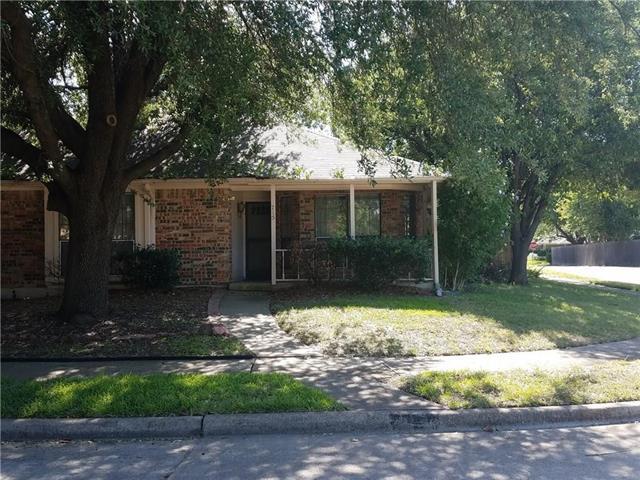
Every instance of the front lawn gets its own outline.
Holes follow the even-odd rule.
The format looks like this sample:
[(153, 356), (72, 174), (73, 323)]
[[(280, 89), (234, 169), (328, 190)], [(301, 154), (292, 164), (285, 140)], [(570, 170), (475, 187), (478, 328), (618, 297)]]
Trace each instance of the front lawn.
[(42, 381), (33, 380), (21, 381), (6, 378), (2, 378), (1, 416), (5, 418), (54, 418), (201, 415), (211, 413), (242, 413), (338, 410), (344, 407), (319, 389), (307, 386), (285, 374), (273, 373), (242, 373), (196, 374), (169, 374), (98, 376), (85, 378), (65, 378)]
[(205, 289), (192, 289), (182, 288), (169, 291), (119, 290), (110, 292), (110, 311), (108, 316), (83, 324), (61, 324), (53, 317), (61, 299), (56, 297), (2, 301), (1, 338), (3, 358), (42, 357), (185, 356), (251, 354), (237, 338), (211, 335), (205, 324), (207, 320), (207, 303), (212, 291)]
[(601, 403), (640, 400), (640, 361), (627, 362), (618, 361), (587, 368), (578, 368), (565, 372), (525, 371), (519, 370), (495, 373), (458, 371), (450, 372), (427, 372), (401, 380), (400, 386), (403, 390), (454, 409), (466, 408), (513, 407), (582, 404)]
[(327, 354), (338, 355), (388, 356), (437, 355), (501, 352), (559, 348), (632, 338), (640, 335), (640, 296), (538, 279), (532, 279), (527, 287), (498, 284), (478, 286), (475, 291), (439, 297), (386, 293), (374, 294), (327, 291), (323, 294), (311, 289), (279, 292), (271, 305), (281, 328), (308, 344), (319, 344)]

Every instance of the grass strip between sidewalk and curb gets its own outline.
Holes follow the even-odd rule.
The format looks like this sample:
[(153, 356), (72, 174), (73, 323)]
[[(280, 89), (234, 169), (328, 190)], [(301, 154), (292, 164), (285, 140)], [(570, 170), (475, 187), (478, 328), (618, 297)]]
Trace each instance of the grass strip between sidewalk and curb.
[(339, 403), (321, 390), (305, 385), (287, 374), (235, 372), (210, 375), (198, 374), (154, 374), (144, 375), (126, 374), (110, 376), (77, 377), (46, 380), (16, 380), (2, 377), (1, 415), (4, 418), (154, 417), (159, 416), (189, 416), (210, 414), (274, 412), (327, 411), (344, 409)]
[(587, 404), (640, 400), (640, 360), (634, 361), (612, 361), (588, 367), (577, 367), (572, 369), (551, 372), (540, 370), (515, 370), (503, 372), (472, 372), (463, 370), (444, 372), (424, 372), (417, 375), (401, 379), (397, 384), (402, 390), (453, 409), (502, 407), (518, 407)]

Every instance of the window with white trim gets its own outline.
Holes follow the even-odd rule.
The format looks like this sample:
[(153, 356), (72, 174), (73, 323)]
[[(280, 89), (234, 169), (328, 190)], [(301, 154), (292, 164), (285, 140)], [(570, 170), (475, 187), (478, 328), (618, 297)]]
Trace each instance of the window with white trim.
[[(134, 194), (127, 191), (124, 195), (121, 202), (118, 216), (112, 239), (112, 249), (111, 274), (116, 275), (120, 274), (120, 266), (118, 261), (118, 257), (124, 254), (131, 253), (135, 248), (135, 213)], [(59, 228), (60, 262), (61, 272), (64, 277), (69, 245), (70, 231), (68, 219), (60, 213), (59, 218)]]

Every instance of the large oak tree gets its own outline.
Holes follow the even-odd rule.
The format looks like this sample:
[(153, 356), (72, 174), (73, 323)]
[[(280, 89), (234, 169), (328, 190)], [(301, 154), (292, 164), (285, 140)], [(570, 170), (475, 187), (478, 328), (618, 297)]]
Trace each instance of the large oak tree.
[(314, 20), (315, 2), (3, 2), (1, 8), (2, 32), (2, 139), (3, 170), (20, 171), (43, 182), (48, 191), (48, 208), (66, 215), (70, 226), (70, 247), (60, 314), (65, 320), (100, 315), (107, 309), (111, 241), (120, 200), (130, 182), (172, 162), (179, 165), (204, 163), (219, 176), (234, 160), (227, 150), (252, 127), (269, 124), (276, 119), (301, 112), (323, 65), (323, 56), (317, 45)]
[[(441, 2), (358, 2), (349, 5), (333, 4), (325, 23), (334, 43), (336, 76), (333, 86), (335, 119), (347, 135), (355, 139), (359, 145), (413, 158), (451, 172), (455, 176), (478, 184), (478, 190), (486, 189), (488, 194), (508, 196), (510, 202), (511, 282), (522, 284), (527, 282), (526, 262), (528, 247), (552, 195), (579, 176), (614, 181), (630, 169), (639, 169), (638, 142), (640, 135), (640, 89), (639, 7), (637, 2)], [(485, 188), (502, 184), (486, 176), (504, 175), (505, 189)]]

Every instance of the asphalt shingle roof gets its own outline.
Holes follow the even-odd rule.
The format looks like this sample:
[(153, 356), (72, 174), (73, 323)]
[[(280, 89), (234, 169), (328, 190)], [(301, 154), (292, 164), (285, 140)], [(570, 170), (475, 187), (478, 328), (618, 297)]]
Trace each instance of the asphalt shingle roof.
[[(269, 130), (262, 134), (261, 141), (264, 145), (263, 154), (278, 164), (287, 164), (288, 168), (298, 167), (302, 169), (302, 178), (323, 179), (342, 178), (347, 179), (368, 177), (361, 164), (362, 155), (357, 149), (335, 137), (304, 128), (292, 129), (283, 126), (279, 126)], [(409, 176), (423, 176), (421, 163), (406, 159), (390, 159), (379, 154), (369, 153), (367, 157), (375, 159), (375, 178), (388, 178), (405, 176), (399, 170), (403, 167), (408, 169)]]

